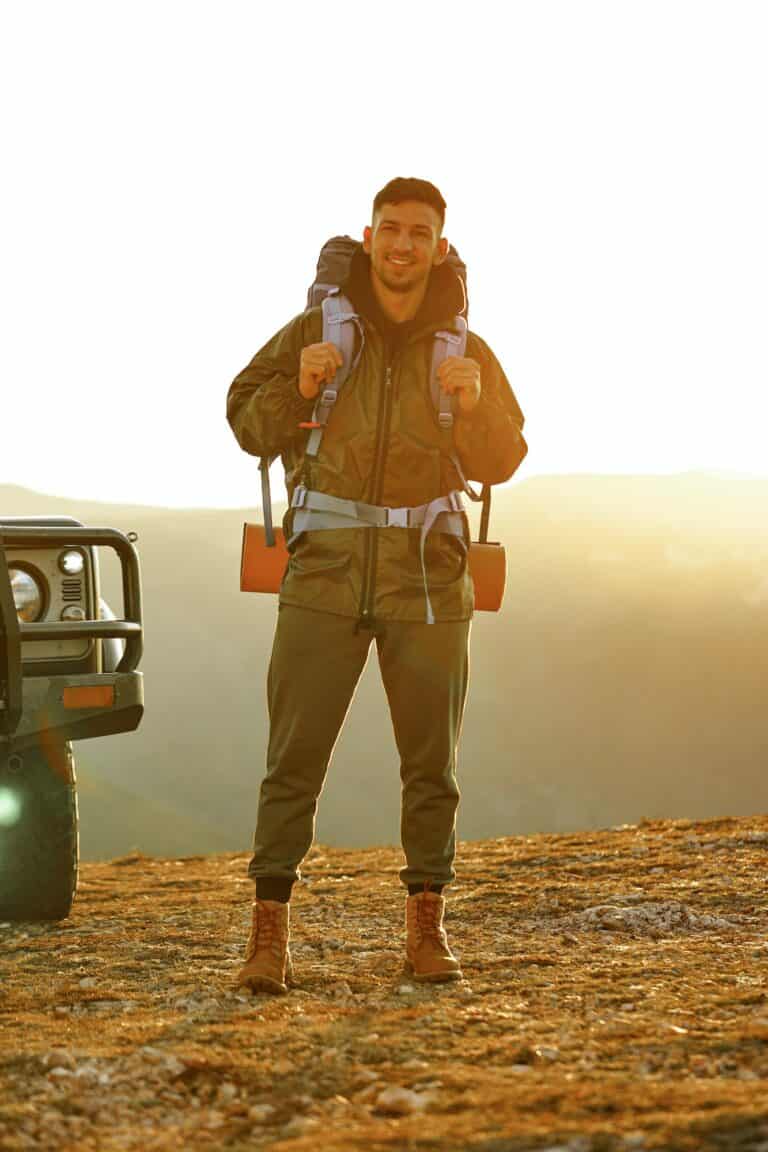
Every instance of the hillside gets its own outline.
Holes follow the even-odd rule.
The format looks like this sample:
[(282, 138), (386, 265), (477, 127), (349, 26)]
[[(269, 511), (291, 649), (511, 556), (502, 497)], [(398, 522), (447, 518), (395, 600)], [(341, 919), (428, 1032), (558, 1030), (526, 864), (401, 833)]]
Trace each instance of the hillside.
[(580, 834), (499, 838), (460, 845), (459, 881), (450, 891), (448, 929), (466, 978), (455, 986), (414, 987), (401, 974), (402, 895), (396, 882), (399, 852), (314, 847), (292, 909), (297, 986), (283, 999), (235, 993), (230, 986), (242, 953), (250, 892), (243, 855), (162, 859), (137, 855), (86, 865), (72, 918), (58, 925), (0, 925), (0, 1149), (110, 1152), (269, 1148), (281, 1152), (377, 1152), (544, 1152), (764, 1152), (768, 1144), (768, 1034), (765, 872), (768, 818), (655, 822)]
[[(768, 712), (764, 703), (768, 666), (768, 479), (694, 474), (656, 477), (537, 477), (504, 487), (495, 495), (491, 534), (507, 542), (508, 590), (501, 615), (477, 614), (472, 628), (472, 675), (460, 756), (461, 833), (473, 839), (537, 831), (566, 831), (656, 817), (703, 818), (768, 810)], [(84, 782), (82, 844), (86, 858), (114, 856), (136, 848), (169, 854), (239, 850), (250, 844), (266, 739), (265, 681), (275, 617), (275, 599), (238, 592), (241, 522), (259, 511), (142, 508), (63, 500), (0, 486), (0, 512), (57, 512), (139, 533), (146, 610), (146, 716), (137, 734), (79, 744), (75, 752)], [(376, 662), (372, 656), (337, 748), (318, 814), (318, 835), (324, 842), (349, 847), (398, 841), (398, 759)], [(114, 566), (105, 555), (103, 566), (109, 600), (119, 608)], [(133, 796), (129, 806), (113, 790)]]

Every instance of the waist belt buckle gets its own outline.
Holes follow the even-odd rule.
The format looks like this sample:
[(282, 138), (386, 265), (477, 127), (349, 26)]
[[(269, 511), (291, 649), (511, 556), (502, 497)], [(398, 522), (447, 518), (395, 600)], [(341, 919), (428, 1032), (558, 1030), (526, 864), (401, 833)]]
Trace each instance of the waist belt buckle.
[(407, 528), (409, 525), (409, 510), (406, 506), (402, 508), (387, 508), (387, 516), (386, 527), (396, 527)]

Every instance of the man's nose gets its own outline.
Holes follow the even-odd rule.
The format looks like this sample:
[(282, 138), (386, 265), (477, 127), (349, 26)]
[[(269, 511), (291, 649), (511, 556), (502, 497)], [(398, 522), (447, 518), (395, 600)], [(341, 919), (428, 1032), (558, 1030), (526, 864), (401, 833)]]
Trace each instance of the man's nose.
[(396, 240), (396, 246), (399, 251), (411, 251), (413, 244), (410, 233), (407, 229), (402, 229), (398, 234)]

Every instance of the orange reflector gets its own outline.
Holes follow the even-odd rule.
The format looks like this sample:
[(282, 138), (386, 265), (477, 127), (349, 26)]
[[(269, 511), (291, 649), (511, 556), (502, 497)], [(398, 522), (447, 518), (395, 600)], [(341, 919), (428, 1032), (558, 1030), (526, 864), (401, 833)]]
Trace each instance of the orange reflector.
[(65, 709), (110, 708), (114, 706), (115, 698), (114, 684), (105, 686), (94, 685), (90, 686), (67, 687), (63, 688), (63, 705)]

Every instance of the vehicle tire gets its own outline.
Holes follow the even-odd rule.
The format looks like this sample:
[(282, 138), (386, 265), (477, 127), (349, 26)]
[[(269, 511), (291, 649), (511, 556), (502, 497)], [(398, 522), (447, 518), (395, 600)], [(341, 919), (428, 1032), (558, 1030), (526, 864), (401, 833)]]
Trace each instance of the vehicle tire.
[(69, 914), (76, 891), (79, 855), (77, 798), (74, 760), (70, 743), (48, 739), (7, 755), (0, 753), (0, 920), (61, 920)]

